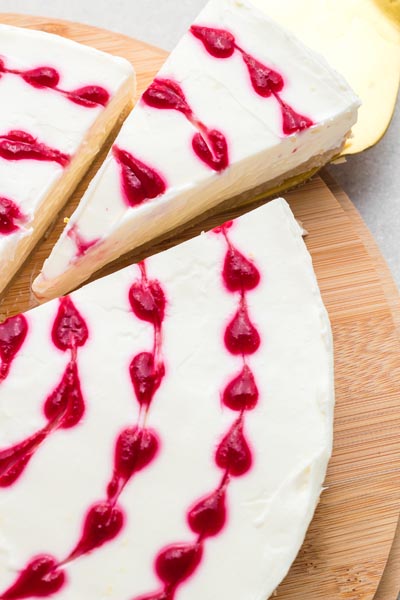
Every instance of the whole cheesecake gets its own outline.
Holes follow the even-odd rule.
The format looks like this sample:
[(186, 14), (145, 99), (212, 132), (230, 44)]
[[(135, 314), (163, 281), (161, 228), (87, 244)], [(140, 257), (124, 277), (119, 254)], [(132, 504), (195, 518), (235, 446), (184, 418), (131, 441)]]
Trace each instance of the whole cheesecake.
[(33, 285), (33, 290), (38, 299), (48, 299), (67, 292), (80, 284), (98, 269), (121, 255), (215, 207), (225, 199), (240, 195), (249, 190), (271, 193), (277, 188), (291, 186), (340, 153), (356, 120), (359, 101), (344, 79), (319, 56), (307, 48), (284, 29), (269, 19), (246, 0), (211, 0), (172, 53), (125, 123), (102, 167), (92, 182)]
[(301, 230), (284, 199), (279, 199), (197, 238), (84, 287), (79, 291), (0, 324), (0, 599), (5, 600), (51, 597), (60, 600), (141, 600), (265, 599), (271, 594), (287, 572), (300, 547), (321, 493), (332, 444), (334, 390), (331, 330)]
[(4, 288), (52, 222), (122, 114), (130, 108), (134, 91), (134, 72), (132, 66), (125, 60), (52, 34), (4, 25), (0, 25), (0, 269), (0, 293)]

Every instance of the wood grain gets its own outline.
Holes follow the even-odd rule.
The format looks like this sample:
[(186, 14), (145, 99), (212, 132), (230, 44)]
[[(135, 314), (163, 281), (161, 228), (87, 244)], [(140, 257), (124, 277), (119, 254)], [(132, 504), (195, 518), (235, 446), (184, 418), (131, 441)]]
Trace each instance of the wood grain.
[(400, 520), (399, 520), (394, 542), (387, 562), (383, 576), (379, 584), (374, 600), (396, 600), (400, 592)]
[[(306, 243), (312, 255), (322, 294), (331, 318), (335, 342), (337, 406), (336, 410), (334, 455), (330, 464), (324, 492), (302, 549), (289, 574), (276, 593), (279, 600), (372, 600), (382, 575), (393, 540), (400, 507), (400, 410), (400, 346), (395, 323), (400, 323), (398, 297), (387, 271), (383, 274), (380, 253), (371, 254), (370, 239), (349, 205), (335, 189), (338, 200), (321, 178), (316, 177), (307, 184), (286, 195), (297, 218), (301, 220), (308, 232)], [(123, 36), (83, 25), (19, 15), (0, 15), (1, 22), (50, 31), (125, 57), (132, 61), (138, 72), (139, 91), (147, 85), (165, 58), (164, 52)], [(30, 282), (63, 227), (63, 218), (71, 213), (104, 156), (106, 148), (98, 158), (49, 233), (11, 284), (0, 303), (0, 312), (3, 317), (31, 307), (33, 302), (29, 292)], [(112, 268), (172, 245), (245, 210), (263, 201), (259, 200), (242, 208), (225, 203), (217, 214), (197, 221), (189, 227), (141, 249)], [(383, 597), (379, 600), (396, 600)]]
[[(346, 212), (351, 220), (354, 228), (362, 240), (366, 248), (380, 278), (385, 295), (392, 312), (392, 316), (397, 328), (398, 335), (400, 338), (400, 298), (398, 289), (371, 233), (363, 221), (360, 215), (345, 193), (329, 175), (325, 172), (324, 180), (339, 201), (342, 207)], [(384, 572), (375, 595), (374, 600), (394, 600), (400, 597), (400, 520), (399, 518), (394, 540)]]

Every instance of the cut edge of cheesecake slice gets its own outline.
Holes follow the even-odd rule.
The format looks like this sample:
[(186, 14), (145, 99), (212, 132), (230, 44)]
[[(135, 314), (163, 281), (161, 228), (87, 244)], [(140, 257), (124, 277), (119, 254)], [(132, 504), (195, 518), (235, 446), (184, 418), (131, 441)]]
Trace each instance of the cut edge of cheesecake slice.
[[(211, 597), (264, 598), (270, 595), (286, 575), (301, 546), (321, 494), (332, 447), (334, 400), (333, 351), (331, 327), (302, 231), (285, 200), (280, 198), (214, 230), (83, 287), (68, 297), (36, 308), (26, 314), (29, 332), (13, 362), (3, 388), (0, 384), (0, 400), (4, 403), (13, 396), (6, 416), (11, 426), (3, 428), (0, 447), (19, 440), (42, 422), (43, 414), (33, 415), (70, 359), (81, 376), (83, 400), (87, 409), (81, 422), (59, 436), (55, 428), (38, 449), (15, 487), (3, 491), (3, 537), (11, 551), (1, 553), (0, 568), (4, 588), (16, 581), (16, 567), (24, 570), (30, 557), (37, 556), (38, 542), (61, 583), (61, 597), (96, 600), (112, 587), (115, 598), (161, 598), (164, 582), (155, 569), (155, 560), (176, 542), (200, 545), (203, 555), (193, 566), (182, 593), (193, 600), (203, 599), (205, 589)], [(156, 459), (140, 466), (141, 474), (121, 486), (112, 507), (124, 509), (124, 528), (90, 548), (79, 540), (70, 560), (62, 560), (85, 532), (85, 508), (100, 500), (108, 479), (118, 472), (118, 452), (114, 464), (110, 457), (121, 432), (140, 423), (145, 411), (144, 429), (162, 441)], [(215, 488), (221, 478), (226, 502), (226, 523), (213, 534), (196, 536), (196, 524), (186, 517), (194, 503)], [(225, 465), (218, 463), (217, 450), (224, 434), (238, 418), (243, 420), (243, 435), (253, 461), (246, 470), (223, 477)], [(241, 354), (225, 340), (231, 317), (243, 308), (262, 344)], [(243, 365), (252, 373), (259, 396), (240, 412), (223, 393)], [(140, 390), (151, 388), (135, 385), (137, 358), (150, 353), (161, 368), (146, 405), (140, 403)], [(40, 511), (38, 518), (24, 509), (28, 497)], [(23, 393), (32, 382), (29, 364), (35, 373), (35, 395)], [(68, 327), (72, 327), (77, 342), (68, 346)], [(63, 321), (60, 312), (75, 316)], [(31, 425), (24, 429), (21, 414)], [(86, 553), (84, 569), (79, 560)], [(148, 376), (149, 362), (143, 362)]]
[[(98, 61), (103, 64), (105, 72), (115, 69), (115, 79), (119, 78), (119, 86), (109, 95), (109, 99), (102, 109), (100, 113), (81, 139), (79, 146), (61, 175), (39, 199), (33, 212), (16, 233), (7, 237), (10, 243), (4, 246), (0, 255), (0, 293), (4, 290), (58, 214), (100, 150), (113, 129), (124, 120), (132, 107), (136, 88), (136, 80), (134, 68), (126, 59), (106, 53), (89, 46), (46, 32), (25, 29), (7, 25), (0, 25), (0, 35), (4, 32), (8, 35), (15, 35), (16, 45), (20, 42), (29, 47), (29, 43), (48, 45), (49, 55), (48, 62), (53, 64), (52, 48), (57, 50), (58, 58), (62, 52), (65, 57), (66, 65), (65, 70), (68, 71), (68, 53), (82, 54), (82, 59), (88, 57), (91, 62)], [(32, 84), (32, 88), (40, 89), (40, 85)], [(107, 77), (103, 76), (104, 84), (107, 84)], [(99, 68), (99, 73), (93, 72), (94, 79), (100, 72)]]
[[(77, 287), (102, 267), (144, 244), (181, 226), (230, 198), (234, 204), (259, 194), (272, 195), (301, 182), (341, 152), (357, 119), (359, 101), (344, 79), (329, 66), (324, 59), (308, 49), (293, 36), (268, 18), (246, 0), (211, 0), (182, 39), (126, 121), (109, 155), (89, 187), (31, 287), (40, 302), (63, 294)], [(224, 32), (223, 44), (230, 46), (228, 56), (219, 56), (207, 31)], [(135, 193), (134, 186), (148, 188), (139, 190), (139, 201)], [(266, 79), (267, 89), (261, 87)], [(84, 240), (80, 247), (76, 240)]]

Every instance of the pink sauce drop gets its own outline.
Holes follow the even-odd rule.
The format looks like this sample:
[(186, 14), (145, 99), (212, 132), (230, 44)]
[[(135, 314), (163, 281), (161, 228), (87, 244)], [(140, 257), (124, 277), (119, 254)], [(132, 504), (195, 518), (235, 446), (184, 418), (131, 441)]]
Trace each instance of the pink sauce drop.
[(133, 311), (137, 318), (149, 322), (158, 328), (164, 318), (166, 302), (164, 293), (158, 281), (156, 280), (149, 281), (145, 279), (135, 282), (131, 287), (129, 293), (129, 300)]
[(203, 539), (208, 537), (217, 535), (221, 531), (225, 524), (226, 518), (226, 510), (225, 503), (226, 497), (225, 490), (219, 488), (210, 495), (202, 499), (193, 506), (188, 513), (188, 523), (192, 531), (197, 534)]
[(282, 90), (284, 86), (284, 81), (281, 75), (277, 72), (258, 61), (247, 53), (242, 53), (243, 59), (248, 69), (253, 87), (257, 94), (265, 98), (269, 98), (272, 94), (276, 94)]
[(0, 383), (7, 377), (12, 362), (15, 358), (25, 340), (28, 330), (28, 324), (24, 315), (20, 314), (9, 318), (7, 320), (0, 324), (0, 357), (1, 361), (0, 366)]
[(230, 353), (236, 355), (240, 354), (245, 355), (250, 355), (257, 351), (260, 345), (260, 337), (257, 330), (250, 320), (246, 304), (242, 301), (236, 313), (231, 321), (226, 328), (224, 338), (226, 347)]
[(148, 200), (153, 199), (165, 193), (167, 187), (163, 178), (157, 171), (136, 158), (131, 153), (114, 146), (112, 151), (115, 159), (119, 165), (121, 173), (123, 196), (127, 205), (133, 207), (140, 205)]
[(59, 74), (56, 69), (46, 66), (42, 66), (44, 67), (39, 67), (23, 72), (22, 77), (27, 83), (34, 87), (39, 88), (56, 88), (59, 82), (60, 78)]
[(313, 121), (309, 118), (296, 112), (291, 106), (286, 103), (280, 98), (278, 99), (281, 109), (282, 116), (283, 130), (286, 135), (290, 135), (295, 133), (309, 128), (314, 125)]
[(173, 587), (185, 580), (193, 573), (200, 562), (202, 555), (202, 546), (197, 543), (193, 544), (178, 544), (172, 545), (164, 549), (157, 557), (155, 563), (155, 569), (157, 574), (163, 583), (169, 586)]
[(229, 165), (228, 146), (225, 136), (219, 131), (215, 129), (210, 129), (199, 120), (194, 114), (188, 102), (182, 89), (178, 83), (170, 79), (165, 79), (157, 78), (144, 93), (141, 100), (146, 104), (157, 109), (165, 109), (176, 110), (184, 115), (188, 120), (198, 131), (193, 137), (192, 142), (192, 147), (195, 153), (207, 166), (216, 171), (222, 171)]
[(45, 162), (55, 162), (66, 168), (72, 158), (68, 155), (46, 145), (40, 142), (27, 132), (17, 130), (13, 130), (4, 135), (0, 135), (0, 157), (8, 161), (27, 160), (33, 160)]
[(23, 223), (26, 219), (25, 215), (21, 211), (17, 205), (12, 201), (4, 197), (0, 197), (0, 235), (8, 235), (20, 229), (19, 223)]
[(234, 247), (229, 247), (225, 257), (223, 272), (223, 280), (227, 289), (231, 292), (242, 291), (249, 291), (255, 288), (259, 284), (260, 278), (259, 272), (254, 263), (247, 258)]
[(44, 413), (50, 424), (57, 424), (58, 428), (68, 429), (76, 426), (82, 418), (85, 410), (84, 402), (81, 390), (80, 383), (76, 361), (71, 360), (66, 369), (60, 382), (52, 393), (48, 397), (44, 406)]
[(155, 363), (154, 353), (143, 351), (133, 358), (130, 365), (130, 374), (136, 397), (141, 406), (149, 406), (153, 398), (155, 393), (159, 387), (165, 374), (165, 368), (162, 362), (158, 364)]
[(282, 100), (279, 94), (283, 89), (285, 83), (282, 75), (275, 70), (265, 65), (246, 52), (237, 44), (233, 35), (228, 31), (219, 29), (199, 26), (191, 26), (190, 32), (201, 41), (209, 54), (218, 59), (230, 58), (236, 50), (242, 55), (243, 60), (247, 67), (249, 73), (252, 86), (255, 92), (262, 97), (267, 98), (274, 96), (280, 105), (282, 116), (282, 127), (284, 135), (290, 135), (308, 128), (314, 125), (313, 121), (309, 118), (296, 112), (294, 109)]
[(110, 95), (106, 90), (100, 86), (92, 85), (88, 85), (80, 88), (69, 92), (63, 92), (72, 102), (82, 106), (91, 108), (99, 106), (105, 106), (109, 103)]
[(156, 78), (144, 93), (142, 97), (144, 103), (154, 108), (161, 109), (169, 109), (176, 110), (191, 118), (192, 115), (192, 111), (186, 100), (185, 96), (181, 87), (175, 82), (169, 79), (158, 79)]
[(88, 338), (88, 329), (84, 320), (74, 305), (70, 297), (66, 296), (60, 300), (59, 307), (52, 329), (52, 339), (55, 346), (62, 351), (73, 350), (85, 344)]
[(33, 559), (21, 573), (13, 585), (0, 596), (1, 600), (16, 600), (34, 597), (47, 597), (52, 595), (59, 591), (63, 586), (66, 580), (65, 573), (59, 569), (56, 561), (52, 556), (44, 555)]
[(152, 462), (156, 455), (159, 447), (159, 443), (156, 435), (153, 431), (135, 426), (122, 431), (118, 438), (115, 449), (114, 462), (114, 470), (112, 478), (108, 486), (107, 491), (109, 499), (112, 500), (121, 493), (124, 487), (134, 474), (142, 470)]
[(38, 89), (43, 89), (47, 88), (59, 93), (71, 101), (84, 107), (92, 108), (99, 106), (105, 106), (109, 103), (110, 96), (109, 92), (99, 85), (87, 85), (71, 91), (64, 90), (58, 86), (60, 79), (60, 75), (55, 68), (47, 66), (40, 66), (26, 71), (22, 71), (13, 69), (7, 69), (3, 60), (0, 60), (0, 73), (7, 73), (21, 77), (28, 84)]
[(243, 365), (242, 371), (228, 383), (223, 393), (222, 398), (224, 405), (232, 410), (237, 411), (250, 410), (254, 409), (257, 404), (259, 394), (253, 373), (247, 365)]
[(222, 171), (229, 166), (228, 148), (225, 136), (219, 131), (214, 129), (208, 131), (204, 134), (199, 133), (195, 134), (192, 140), (192, 146), (194, 151), (199, 158), (212, 169), (218, 172)]
[(228, 58), (232, 56), (235, 50), (235, 38), (231, 33), (225, 30), (200, 26), (192, 25), (190, 29), (191, 33), (197, 38), (201, 40), (209, 54), (210, 54), (216, 58), (221, 59)]
[(216, 452), (216, 462), (219, 467), (226, 470), (231, 476), (240, 476), (246, 473), (250, 469), (252, 462), (251, 452), (244, 436), (242, 417), (238, 417), (240, 418), (233, 424), (231, 428), (221, 441)]
[(91, 507), (86, 516), (81, 537), (78, 543), (65, 562), (74, 560), (81, 556), (99, 548), (116, 537), (122, 529), (124, 522), (124, 516), (122, 510), (117, 506), (113, 505), (107, 501), (96, 503)]

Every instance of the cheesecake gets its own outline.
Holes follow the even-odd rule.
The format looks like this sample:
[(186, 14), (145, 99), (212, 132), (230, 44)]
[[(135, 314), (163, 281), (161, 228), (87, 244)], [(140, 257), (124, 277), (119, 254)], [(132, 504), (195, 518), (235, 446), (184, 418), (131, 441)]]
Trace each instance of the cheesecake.
[(345, 80), (319, 56), (245, 0), (211, 0), (181, 40), (126, 121), (103, 165), (93, 180), (33, 284), (34, 294), (42, 301), (65, 293), (78, 286), (101, 267), (141, 245), (169, 232), (208, 210), (214, 210), (223, 200), (241, 195), (251, 189), (255, 193), (270, 193), (298, 182), (340, 153), (356, 120), (359, 101)]
[(134, 86), (134, 70), (127, 61), (53, 34), (0, 24), (0, 292), (2, 291), (54, 219), (122, 114), (131, 108)]
[(68, 296), (44, 304), (23, 315), (10, 318), (0, 326), (1, 381), (0, 386), (0, 599), (49, 597), (62, 600), (157, 600), (219, 598), (242, 600), (268, 597), (286, 574), (303, 541), (321, 493), (332, 445), (334, 391), (331, 328), (300, 228), (284, 199), (279, 199), (196, 238), (90, 284)]

